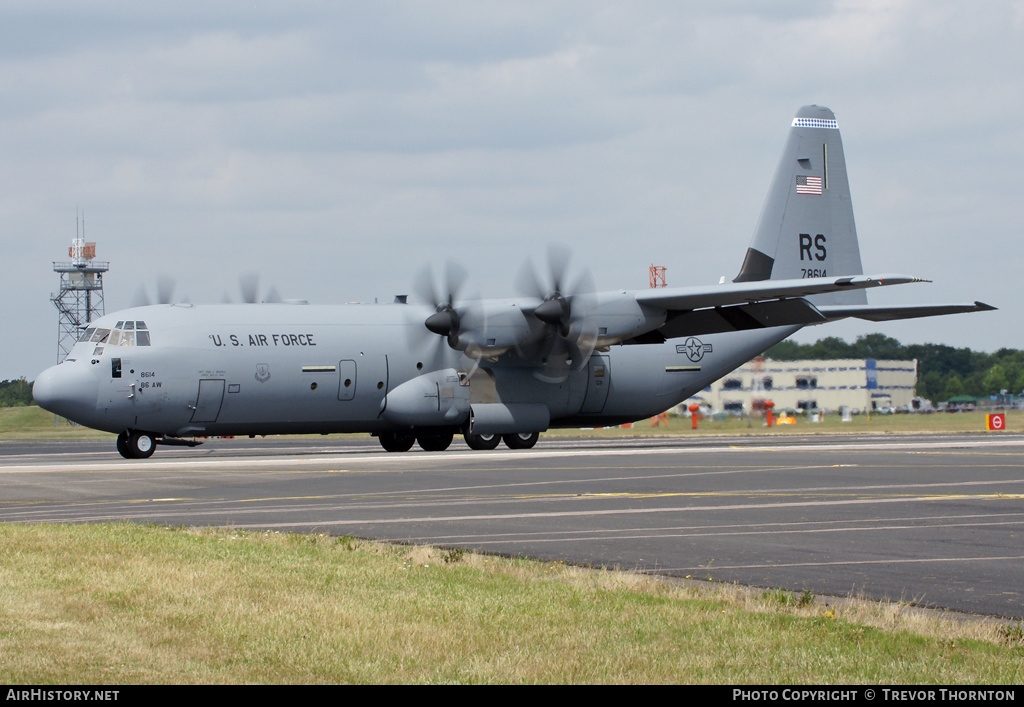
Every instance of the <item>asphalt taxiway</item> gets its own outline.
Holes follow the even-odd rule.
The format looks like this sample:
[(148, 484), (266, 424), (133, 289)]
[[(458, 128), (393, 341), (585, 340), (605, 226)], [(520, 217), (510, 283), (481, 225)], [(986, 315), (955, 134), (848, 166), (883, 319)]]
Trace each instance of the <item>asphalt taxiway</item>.
[(707, 437), (632, 439), (543, 439), (534, 450), (474, 452), (457, 442), (449, 452), (387, 454), (370, 438), (212, 440), (198, 449), (160, 448), (150, 460), (130, 461), (119, 458), (111, 441), (0, 442), (0, 522), (93, 522), (122, 519), (141, 522), (324, 533), (465, 548), (481, 551), (840, 596), (855, 595), (1020, 619), (1024, 612), (1024, 435), (996, 433), (990, 435)]

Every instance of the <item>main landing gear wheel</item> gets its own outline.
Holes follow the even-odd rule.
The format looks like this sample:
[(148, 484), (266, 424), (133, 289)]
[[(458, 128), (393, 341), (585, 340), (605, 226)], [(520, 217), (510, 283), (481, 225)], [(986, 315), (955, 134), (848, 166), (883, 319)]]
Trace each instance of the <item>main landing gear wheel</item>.
[(508, 448), (513, 449), (530, 449), (536, 444), (539, 438), (539, 432), (521, 433), (503, 435), (502, 439)]
[(491, 450), (497, 447), (501, 440), (500, 436), (496, 434), (464, 434), (465, 443), (473, 450)]
[(410, 449), (415, 441), (414, 436), (405, 434), (393, 433), (380, 433), (379, 440), (383, 448), (389, 452), (405, 452)]
[(417, 441), (420, 447), (426, 451), (444, 451), (449, 447), (453, 440), (454, 434), (450, 433), (444, 433), (421, 435), (417, 437)]
[(134, 431), (132, 432), (123, 432), (118, 435), (116, 444), (118, 452), (125, 458), (130, 459), (142, 459), (149, 458), (155, 452), (156, 442), (154, 436), (149, 433)]

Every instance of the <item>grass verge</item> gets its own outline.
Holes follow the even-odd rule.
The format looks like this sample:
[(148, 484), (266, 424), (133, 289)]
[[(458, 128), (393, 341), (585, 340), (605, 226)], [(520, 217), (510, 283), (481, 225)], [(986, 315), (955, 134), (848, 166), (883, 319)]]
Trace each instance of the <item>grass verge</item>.
[(681, 585), (627, 572), (599, 571), (440, 549), (398, 546), (325, 536), (160, 527), (120, 523), (88, 526), (0, 525), (4, 555), (0, 571), (0, 680), (7, 683), (126, 684), (157, 683), (875, 683), (1020, 684), (1024, 678), (1024, 650), (1020, 627), (984, 621), (956, 621), (895, 604), (855, 602), (826, 605), (805, 593), (767, 592), (696, 583)]
[(36, 406), (18, 406), (16, 407), (0, 407), (0, 440), (51, 439), (65, 439), (115, 437), (113, 435), (77, 425), (70, 424), (65, 420)]

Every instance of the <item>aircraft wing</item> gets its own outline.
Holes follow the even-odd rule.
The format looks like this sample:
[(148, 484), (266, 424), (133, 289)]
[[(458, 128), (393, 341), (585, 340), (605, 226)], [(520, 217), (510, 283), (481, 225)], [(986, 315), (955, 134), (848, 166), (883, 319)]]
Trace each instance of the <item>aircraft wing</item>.
[(950, 304), (907, 306), (838, 305), (817, 307), (821, 314), (829, 321), (834, 321), (845, 318), (851, 317), (878, 322), (942, 315), (996, 310), (997, 308), (981, 302), (976, 301), (972, 304)]
[(703, 287), (661, 288), (639, 291), (635, 299), (642, 305), (676, 311), (682, 311), (787, 298), (795, 298), (831, 292), (863, 289), (927, 281), (920, 278), (898, 274), (864, 275), (725, 283)]
[(848, 312), (856, 307), (833, 307), (836, 315), (830, 315), (804, 298), (812, 295), (831, 292), (856, 290), (926, 281), (912, 276), (895, 274), (833, 277), (724, 283), (705, 287), (661, 288), (637, 292), (636, 299), (642, 306), (667, 310), (664, 324), (655, 330), (624, 341), (628, 344), (660, 343), (670, 338), (781, 326), (821, 324), (836, 318), (856, 316)]

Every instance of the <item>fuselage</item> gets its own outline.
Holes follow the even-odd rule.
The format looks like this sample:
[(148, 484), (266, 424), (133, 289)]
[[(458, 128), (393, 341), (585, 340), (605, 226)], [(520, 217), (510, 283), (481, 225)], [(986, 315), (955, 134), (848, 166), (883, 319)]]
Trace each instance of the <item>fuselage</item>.
[(595, 351), (585, 365), (550, 369), (510, 351), (488, 361), (452, 349), (445, 339), (426, 332), (422, 323), (432, 310), (417, 305), (328, 305), (282, 304), (242, 305), (174, 305), (135, 307), (92, 321), (63, 363), (43, 371), (35, 382), (34, 395), (40, 406), (86, 426), (115, 433), (134, 429), (169, 437), (350, 432), (422, 431), (435, 428), (465, 429), (466, 408), (476, 408), (483, 420), (495, 409), (524, 410), (537, 419), (537, 411), (546, 416), (537, 427), (609, 425), (644, 418), (670, 408), (795, 330), (794, 326), (675, 339), (663, 344), (615, 345)]

